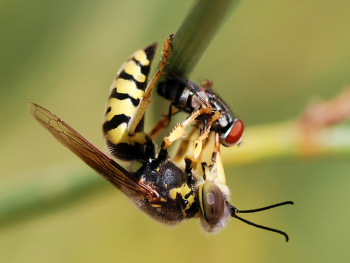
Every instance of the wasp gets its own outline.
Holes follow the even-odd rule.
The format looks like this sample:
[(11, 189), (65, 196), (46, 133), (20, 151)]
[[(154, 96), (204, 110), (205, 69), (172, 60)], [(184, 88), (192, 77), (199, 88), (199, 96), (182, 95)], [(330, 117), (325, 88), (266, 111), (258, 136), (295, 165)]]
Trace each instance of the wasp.
[(195, 177), (194, 181), (189, 182), (187, 174), (172, 161), (168, 159), (167, 149), (162, 148), (156, 156), (153, 139), (143, 131), (143, 123), (146, 110), (150, 102), (151, 91), (157, 80), (162, 73), (168, 56), (168, 51), (173, 35), (165, 41), (162, 60), (158, 69), (148, 85), (146, 85), (151, 63), (154, 56), (157, 44), (151, 45), (134, 53), (123, 65), (113, 83), (107, 103), (104, 117), (103, 130), (105, 141), (111, 155), (120, 159), (133, 163), (137, 162), (141, 165), (136, 168), (125, 169), (116, 161), (96, 147), (56, 115), (44, 108), (34, 103), (27, 103), (28, 108), (35, 119), (57, 139), (79, 157), (95, 171), (130, 198), (135, 205), (156, 220), (169, 225), (175, 225), (184, 220), (192, 218), (199, 218), (205, 230), (209, 232), (217, 231), (223, 227), (228, 218), (235, 217), (244, 222), (260, 228), (282, 234), (288, 242), (287, 234), (278, 230), (254, 224), (241, 218), (236, 214), (260, 211), (287, 204), (293, 204), (290, 201), (263, 208), (251, 210), (239, 210), (229, 203), (229, 189), (222, 180), (218, 180), (215, 166), (203, 166), (204, 175)]

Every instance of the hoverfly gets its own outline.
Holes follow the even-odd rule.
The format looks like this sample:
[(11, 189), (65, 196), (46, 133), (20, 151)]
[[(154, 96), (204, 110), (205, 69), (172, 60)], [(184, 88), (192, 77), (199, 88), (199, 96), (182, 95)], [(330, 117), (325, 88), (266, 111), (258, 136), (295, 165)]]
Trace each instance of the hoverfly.
[(213, 131), (219, 133), (220, 143), (227, 147), (238, 145), (242, 142), (244, 131), (244, 123), (239, 119), (234, 117), (233, 113), (227, 105), (212, 88), (213, 84), (212, 81), (206, 80), (202, 81), (201, 85), (199, 85), (183, 78), (179, 77), (175, 77), (175, 79), (171, 78), (161, 82), (158, 85), (157, 94), (172, 102), (171, 103), (168, 116), (171, 117), (172, 107), (174, 107), (181, 111), (192, 113), (200, 107), (205, 107), (212, 108), (212, 112), (217, 111), (221, 112), (221, 117), (217, 120), (213, 122), (210, 128)]
[[(178, 77), (173, 74), (175, 78), (168, 77), (165, 81), (159, 82), (157, 90), (158, 94), (171, 102), (169, 112), (165, 117), (159, 121), (156, 127), (160, 130), (166, 127), (170, 122), (171, 115), (180, 111), (190, 113), (189, 119), (196, 122), (202, 126), (199, 136), (194, 142), (194, 154), (185, 157), (186, 171), (191, 177), (191, 171), (199, 159), (202, 149), (202, 141), (208, 138), (210, 132), (215, 132), (215, 146), (212, 157), (212, 163), (216, 163), (216, 157), (220, 152), (219, 143), (227, 147), (241, 144), (244, 133), (244, 123), (239, 119), (234, 117), (233, 113), (227, 105), (212, 88), (213, 83), (208, 80), (202, 81), (200, 86), (184, 78)], [(171, 145), (172, 142), (168, 140), (166, 136), (163, 145)], [(150, 135), (157, 134), (158, 130), (153, 130)], [(193, 129), (191, 134), (195, 132)], [(185, 152), (184, 148), (181, 152)]]
[(168, 51), (173, 35), (165, 41), (162, 60), (155, 75), (146, 87), (147, 79), (157, 44), (151, 45), (134, 53), (123, 65), (112, 85), (106, 108), (103, 130), (106, 143), (112, 155), (124, 160), (140, 163), (141, 167), (134, 171), (125, 169), (115, 161), (98, 149), (86, 139), (61, 119), (54, 114), (42, 107), (33, 103), (26, 104), (34, 118), (56, 138), (99, 174), (120, 190), (127, 196), (142, 210), (158, 221), (170, 225), (175, 225), (183, 220), (192, 218), (199, 217), (205, 230), (209, 232), (216, 231), (223, 227), (229, 217), (235, 217), (247, 223), (257, 227), (282, 234), (288, 239), (287, 234), (281, 231), (254, 224), (237, 216), (238, 213), (256, 212), (287, 204), (293, 204), (290, 201), (263, 208), (243, 211), (237, 209), (228, 202), (229, 190), (226, 185), (212, 176), (215, 172), (212, 166), (204, 167), (204, 176), (195, 175), (195, 181), (189, 182), (186, 173), (175, 164), (167, 158), (168, 150), (162, 148), (156, 157), (153, 141), (143, 130), (143, 123), (145, 112), (150, 101), (151, 91), (158, 78), (162, 73), (168, 56)]

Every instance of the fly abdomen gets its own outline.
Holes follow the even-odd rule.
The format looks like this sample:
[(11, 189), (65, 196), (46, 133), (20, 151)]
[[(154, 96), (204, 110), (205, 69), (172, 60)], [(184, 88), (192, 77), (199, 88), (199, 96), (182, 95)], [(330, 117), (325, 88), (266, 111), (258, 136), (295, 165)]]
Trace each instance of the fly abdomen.
[[(137, 51), (124, 63), (119, 71), (115, 80), (112, 85), (110, 94), (107, 102), (103, 127), (103, 131), (108, 148), (113, 155), (123, 160), (142, 159), (144, 154), (144, 146), (137, 143), (129, 139), (127, 132), (129, 122), (144, 93), (144, 91), (147, 86), (147, 80), (150, 70), (150, 66), (154, 56), (157, 44), (153, 44), (143, 49)], [(136, 128), (136, 132), (143, 131), (143, 119)]]
[(159, 83), (157, 89), (158, 95), (172, 102), (174, 106), (183, 111), (190, 113), (195, 110), (194, 109), (193, 104), (193, 99), (194, 93), (186, 87), (183, 83), (176, 79), (170, 79)]

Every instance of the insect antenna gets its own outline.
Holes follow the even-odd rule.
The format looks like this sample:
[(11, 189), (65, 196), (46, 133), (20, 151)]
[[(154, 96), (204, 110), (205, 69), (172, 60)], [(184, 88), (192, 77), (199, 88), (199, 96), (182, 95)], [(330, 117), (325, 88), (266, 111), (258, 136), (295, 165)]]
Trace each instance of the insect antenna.
[(280, 206), (289, 204), (293, 205), (294, 203), (291, 201), (288, 201), (284, 202), (276, 204), (261, 208), (249, 210), (242, 210), (236, 211), (239, 213), (251, 213), (258, 212), (266, 210)]
[(286, 242), (288, 242), (289, 238), (287, 234), (285, 232), (275, 229), (270, 228), (260, 225), (253, 223), (235, 215), (234, 217), (242, 221), (243, 222), (256, 227), (259, 228), (274, 232), (281, 234), (286, 237)]
[(295, 204), (291, 201), (288, 201), (284, 202), (261, 208), (249, 210), (239, 210), (230, 204), (228, 202), (228, 205), (231, 211), (231, 216), (236, 218), (245, 223), (256, 227), (259, 228), (270, 231), (278, 233), (282, 235), (286, 238), (286, 242), (288, 242), (289, 238), (287, 234), (285, 232), (275, 229), (267, 227), (260, 225), (254, 223), (237, 216), (237, 213), (251, 213), (258, 212), (270, 209), (276, 207), (289, 204)]

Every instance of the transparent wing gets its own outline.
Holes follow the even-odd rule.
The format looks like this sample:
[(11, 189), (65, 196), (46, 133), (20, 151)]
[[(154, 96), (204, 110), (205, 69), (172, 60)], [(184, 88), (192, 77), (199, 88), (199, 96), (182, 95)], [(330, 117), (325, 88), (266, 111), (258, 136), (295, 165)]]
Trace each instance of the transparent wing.
[(203, 97), (197, 92), (200, 92), (201, 90), (201, 88), (196, 84), (192, 82), (187, 79), (180, 77), (176, 76), (173, 74), (177, 79), (191, 91), (192, 91), (195, 96), (205, 105), (208, 107), (210, 107)]
[(36, 120), (52, 134), (58, 140), (83, 160), (87, 164), (103, 177), (128, 196), (131, 197), (143, 197), (152, 200), (160, 195), (150, 187), (142, 183), (134, 177), (134, 175), (126, 170), (113, 160), (102, 152), (57, 116), (44, 108), (33, 103), (26, 103), (27, 106), (30, 112)]

